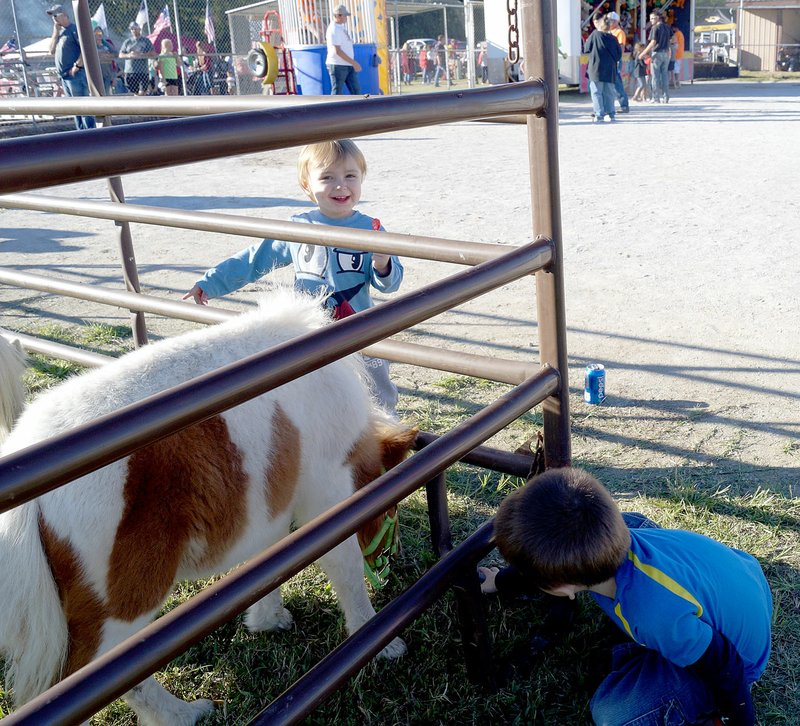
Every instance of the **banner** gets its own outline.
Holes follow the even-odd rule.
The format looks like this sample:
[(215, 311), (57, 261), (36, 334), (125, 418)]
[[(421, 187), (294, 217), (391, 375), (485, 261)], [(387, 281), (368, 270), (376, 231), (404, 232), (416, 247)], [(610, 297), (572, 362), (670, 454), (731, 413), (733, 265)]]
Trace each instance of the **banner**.
[(149, 28), (149, 20), (145, 0), (142, 0), (135, 21), (142, 29)]
[(92, 20), (104, 31), (104, 35), (108, 35), (108, 28), (107, 24), (105, 11), (103, 2), (101, 3), (96, 12), (92, 17)]

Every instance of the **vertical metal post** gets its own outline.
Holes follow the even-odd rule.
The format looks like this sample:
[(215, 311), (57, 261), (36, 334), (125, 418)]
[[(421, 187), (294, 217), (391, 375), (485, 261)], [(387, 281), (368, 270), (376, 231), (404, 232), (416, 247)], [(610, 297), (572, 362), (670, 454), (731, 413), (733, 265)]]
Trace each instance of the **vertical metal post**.
[[(453, 583), (453, 590), (455, 598), (467, 674), (471, 681), (489, 688), (495, 687), (491, 637), (488, 627), (483, 599), (477, 574), (473, 568), (459, 576)], [(426, 483), (426, 493), (433, 551), (440, 559), (453, 549), (447, 504), (446, 472), (442, 472)]]
[(448, 88), (452, 87), (452, 81), (449, 69), (450, 67), (449, 60), (450, 62), (448, 45), (450, 40), (449, 36), (447, 18), (447, 8), (444, 6), (443, 11), (444, 39), (445, 43), (444, 53), (445, 57), (445, 74)]
[(183, 52), (181, 36), (179, 16), (178, 13), (177, 0), (173, 0), (173, 4), (175, 20), (175, 32), (177, 40), (178, 54), (180, 61), (180, 67), (181, 73), (180, 72), (183, 94), (184, 96), (188, 96), (185, 70), (183, 66)]
[(452, 538), (450, 530), (449, 517), (447, 505), (446, 474), (442, 472), (425, 484), (429, 519), (431, 531), (432, 546), (437, 558), (440, 558), (452, 549)]
[[(98, 52), (91, 24), (91, 17), (87, 0), (73, 0), (74, 15), (78, 30), (84, 64), (92, 95), (102, 97), (104, 93), (104, 86)], [(114, 222), (119, 231), (118, 235), (124, 281), (127, 290), (139, 293), (140, 289), (129, 222)], [(135, 346), (140, 347), (147, 343), (147, 333), (144, 313), (131, 311), (131, 324)], [(112, 201), (124, 204), (124, 191), (120, 177), (116, 176), (108, 179), (109, 194)], [(103, 117), (103, 125), (111, 125), (111, 117)]]
[(467, 72), (469, 89), (476, 87), (476, 53), (474, 17), (475, 7), (473, 0), (465, 0), (464, 4), (465, 20)]
[[(25, 91), (26, 97), (30, 97), (30, 85), (26, 68), (27, 63), (25, 51), (24, 52), (22, 38), (20, 34), (15, 4), (15, 0), (11, 0), (12, 15), (16, 38), (17, 38), (18, 52), (22, 69), (23, 81), (25, 85)], [(31, 119), (35, 126), (36, 124), (35, 117), (32, 114)]]
[(540, 355), (541, 362), (559, 371), (561, 378), (560, 392), (543, 401), (545, 464), (548, 468), (570, 465), (571, 460), (569, 413), (568, 363), (566, 347), (566, 331), (558, 150), (558, 75), (556, 53), (556, 19), (555, 0), (520, 0), (525, 77), (543, 79), (547, 100), (544, 108), (537, 116), (528, 116), (528, 138), (530, 163), (533, 236), (549, 238), (554, 244), (554, 259), (549, 268), (535, 273)]

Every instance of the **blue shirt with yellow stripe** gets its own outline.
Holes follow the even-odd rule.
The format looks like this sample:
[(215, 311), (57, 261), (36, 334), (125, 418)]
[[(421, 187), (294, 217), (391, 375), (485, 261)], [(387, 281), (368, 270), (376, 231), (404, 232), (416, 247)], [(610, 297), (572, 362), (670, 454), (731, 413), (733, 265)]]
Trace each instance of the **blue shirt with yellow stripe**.
[(744, 662), (746, 682), (755, 682), (764, 671), (769, 657), (772, 597), (760, 565), (751, 555), (724, 545), (700, 534), (680, 530), (648, 529), (631, 529), (631, 548), (625, 561), (616, 573), (616, 594), (614, 599), (595, 593), (590, 594), (608, 616), (637, 643), (657, 651), (676, 665), (683, 667), (696, 663), (709, 645), (713, 629), (725, 636), (734, 646)]

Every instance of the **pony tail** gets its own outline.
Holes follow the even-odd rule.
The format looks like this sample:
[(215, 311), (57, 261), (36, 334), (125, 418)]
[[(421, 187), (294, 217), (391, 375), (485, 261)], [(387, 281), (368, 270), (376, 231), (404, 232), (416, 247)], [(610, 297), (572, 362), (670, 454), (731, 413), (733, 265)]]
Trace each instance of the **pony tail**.
[(11, 430), (25, 403), (25, 391), (22, 381), (22, 376), (26, 367), (26, 357), (18, 341), (10, 341), (0, 332), (0, 445), (4, 442)]
[(13, 702), (19, 707), (44, 691), (60, 679), (68, 648), (68, 628), (58, 592), (42, 542), (37, 504), (35, 500), (0, 514), (0, 563), (3, 569), (4, 605), (0, 612), (0, 649), (6, 660), (5, 682), (7, 691), (13, 689)]

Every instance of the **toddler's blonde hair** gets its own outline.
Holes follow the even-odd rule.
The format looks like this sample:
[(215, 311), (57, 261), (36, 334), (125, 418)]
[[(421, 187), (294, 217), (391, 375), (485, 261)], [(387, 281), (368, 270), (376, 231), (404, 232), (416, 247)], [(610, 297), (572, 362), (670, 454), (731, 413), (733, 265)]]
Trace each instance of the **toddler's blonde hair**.
[[(302, 189), (307, 190), (309, 175), (309, 169), (312, 165), (326, 167), (347, 157), (353, 158), (363, 177), (367, 173), (367, 165), (364, 155), (354, 142), (347, 138), (342, 140), (323, 142), (305, 146), (300, 153), (297, 166), (298, 180)], [(313, 201), (313, 196), (309, 195)]]

